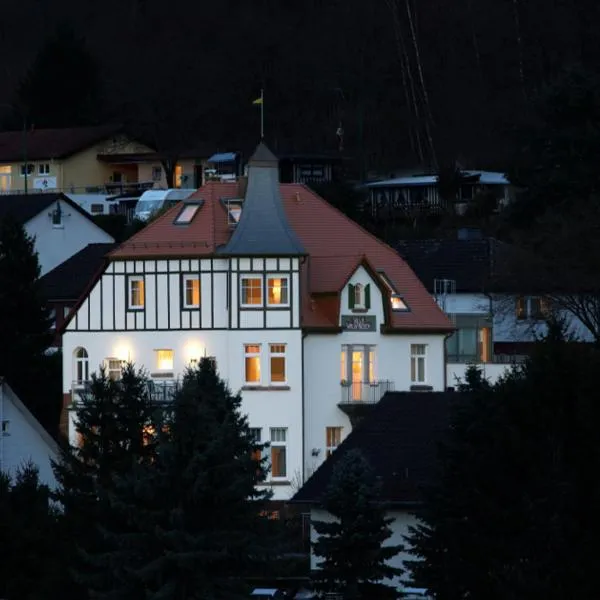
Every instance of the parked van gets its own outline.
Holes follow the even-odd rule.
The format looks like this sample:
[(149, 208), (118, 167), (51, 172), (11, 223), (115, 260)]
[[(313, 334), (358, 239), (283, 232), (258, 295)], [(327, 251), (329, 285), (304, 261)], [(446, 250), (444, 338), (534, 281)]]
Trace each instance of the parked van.
[(164, 190), (147, 190), (141, 196), (135, 208), (134, 214), (134, 218), (141, 221), (146, 221), (155, 213), (163, 209), (174, 205), (181, 201), (186, 199), (196, 191), (195, 189), (166, 189)]

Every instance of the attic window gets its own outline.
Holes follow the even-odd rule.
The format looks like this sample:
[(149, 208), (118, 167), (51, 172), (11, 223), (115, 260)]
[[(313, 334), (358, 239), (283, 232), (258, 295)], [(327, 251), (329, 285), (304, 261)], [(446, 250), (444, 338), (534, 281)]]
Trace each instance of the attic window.
[(227, 210), (228, 220), (228, 226), (234, 226), (238, 224), (240, 219), (242, 210), (243, 200), (239, 199), (224, 199), (223, 204)]
[(200, 207), (200, 204), (186, 204), (179, 213), (176, 218), (174, 222), (176, 224), (189, 224), (192, 220)]

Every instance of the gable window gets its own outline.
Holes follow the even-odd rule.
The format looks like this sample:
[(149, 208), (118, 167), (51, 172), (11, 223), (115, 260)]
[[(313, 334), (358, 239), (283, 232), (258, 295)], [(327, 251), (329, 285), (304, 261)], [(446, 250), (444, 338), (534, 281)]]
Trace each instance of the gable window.
[(49, 163), (41, 163), (39, 164), (38, 165), (38, 175), (42, 176), (45, 175), (49, 175), (50, 173), (50, 167)]
[(359, 283), (354, 285), (350, 284), (348, 286), (348, 308), (351, 310), (366, 310), (370, 309), (370, 284), (363, 285)]
[(199, 202), (194, 204), (186, 204), (181, 210), (177, 216), (174, 221), (175, 224), (189, 224), (193, 219), (198, 211), (200, 207)]
[(410, 348), (411, 354), (410, 361), (411, 359), (411, 383), (416, 384), (426, 383), (426, 360), (427, 344), (411, 344)]
[(518, 296), (516, 302), (516, 315), (517, 319), (522, 320), (528, 319), (533, 320), (543, 320), (550, 314), (550, 306), (548, 301), (546, 298), (538, 296)]
[(281, 384), (286, 382), (286, 355), (285, 357), (286, 348), (285, 344), (270, 344), (270, 381), (274, 384)]
[(50, 213), (53, 227), (58, 228), (62, 227), (62, 219), (63, 215), (61, 207), (60, 202), (57, 202), (55, 209)]
[(134, 310), (143, 309), (145, 304), (145, 289), (143, 276), (130, 276), (128, 280), (128, 308)]
[(107, 375), (110, 380), (116, 381), (121, 379), (122, 369), (123, 362), (117, 358), (112, 357), (105, 359), (105, 367)]
[(262, 277), (242, 276), (241, 279), (241, 302), (242, 306), (262, 306), (263, 302), (262, 295), (262, 288), (263, 282)]
[(152, 169), (152, 181), (157, 182), (161, 181), (162, 177), (162, 167), (160, 166), (153, 166)]
[(173, 350), (169, 349), (159, 349), (155, 350), (156, 360), (156, 366), (159, 371), (172, 371), (174, 367), (174, 354)]
[(258, 344), (248, 344), (244, 346), (245, 352), (245, 383), (252, 384), (260, 383), (261, 379), (261, 369), (260, 358), (261, 346)]
[(28, 165), (22, 164), (20, 166), (20, 173), (23, 178), (27, 173), (28, 176), (33, 174), (34, 172), (34, 165), (30, 163), (26, 164)]
[(272, 478), (285, 478), (287, 474), (286, 455), (287, 433), (287, 428), (271, 428), (270, 431), (271, 457), (271, 472)]
[(89, 380), (89, 359), (87, 349), (80, 347), (75, 350), (74, 354), (75, 362), (75, 383), (80, 385)]
[(199, 308), (201, 299), (200, 288), (200, 280), (198, 275), (183, 275), (183, 296), (184, 302), (183, 304), (184, 308)]
[(330, 457), (335, 450), (341, 444), (342, 427), (326, 427), (326, 458)]
[(268, 290), (268, 306), (285, 306), (289, 305), (288, 286), (289, 288), (289, 278), (285, 276), (280, 277), (269, 277), (267, 286)]

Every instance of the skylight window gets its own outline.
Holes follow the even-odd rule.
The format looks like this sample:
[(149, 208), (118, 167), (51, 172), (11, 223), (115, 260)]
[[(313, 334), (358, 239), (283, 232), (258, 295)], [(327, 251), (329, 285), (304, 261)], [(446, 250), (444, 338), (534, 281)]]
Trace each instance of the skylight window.
[(228, 226), (234, 226), (238, 224), (242, 213), (243, 200), (239, 199), (222, 199), (222, 203), (227, 211), (228, 219)]
[(186, 204), (183, 208), (179, 213), (174, 222), (176, 224), (189, 224), (192, 220), (201, 206), (198, 204)]
[(392, 282), (382, 270), (379, 270), (378, 273), (382, 282), (388, 290), (390, 295), (390, 303), (392, 311), (408, 311), (409, 309), (406, 303), (401, 295), (400, 295)]

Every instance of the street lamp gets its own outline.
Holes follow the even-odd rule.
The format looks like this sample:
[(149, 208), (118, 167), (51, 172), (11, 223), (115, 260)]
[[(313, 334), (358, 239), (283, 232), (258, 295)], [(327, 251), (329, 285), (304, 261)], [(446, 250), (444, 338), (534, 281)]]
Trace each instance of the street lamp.
[(17, 113), (21, 117), (22, 121), (22, 148), (24, 167), (24, 194), (28, 196), (28, 163), (27, 140), (27, 118), (24, 113), (17, 109), (12, 105), (5, 103), (1, 103), (0, 107), (6, 107)]

